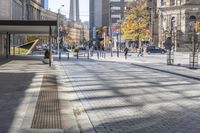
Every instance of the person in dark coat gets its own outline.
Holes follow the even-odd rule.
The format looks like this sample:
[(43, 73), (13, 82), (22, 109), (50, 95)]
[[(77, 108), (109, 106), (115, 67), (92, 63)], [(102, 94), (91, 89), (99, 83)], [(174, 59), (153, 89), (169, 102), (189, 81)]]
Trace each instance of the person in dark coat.
[(126, 60), (127, 58), (128, 50), (127, 46), (124, 50), (125, 58)]

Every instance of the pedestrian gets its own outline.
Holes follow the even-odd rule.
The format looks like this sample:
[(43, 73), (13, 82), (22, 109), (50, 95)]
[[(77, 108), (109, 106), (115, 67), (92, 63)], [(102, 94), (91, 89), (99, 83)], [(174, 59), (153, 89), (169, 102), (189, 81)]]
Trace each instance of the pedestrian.
[(125, 58), (126, 60), (127, 58), (128, 50), (127, 46), (124, 50)]
[(139, 51), (137, 56), (141, 56), (142, 52), (142, 50), (143, 49), (139, 48)]
[(141, 51), (141, 56), (143, 56), (144, 50), (142, 46)]

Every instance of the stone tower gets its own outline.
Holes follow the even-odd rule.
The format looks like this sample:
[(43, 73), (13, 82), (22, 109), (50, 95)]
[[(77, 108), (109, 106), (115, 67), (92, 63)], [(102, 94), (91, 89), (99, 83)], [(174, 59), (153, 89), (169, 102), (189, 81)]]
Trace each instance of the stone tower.
[(70, 0), (70, 10), (69, 19), (75, 21), (80, 21), (79, 8), (79, 0)]

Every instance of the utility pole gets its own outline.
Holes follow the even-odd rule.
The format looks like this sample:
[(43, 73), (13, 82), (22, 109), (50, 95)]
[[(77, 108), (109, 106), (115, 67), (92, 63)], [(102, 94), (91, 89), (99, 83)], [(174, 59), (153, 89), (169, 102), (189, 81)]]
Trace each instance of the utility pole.
[(112, 31), (111, 26), (111, 4), (110, 0), (109, 1), (109, 35), (112, 39), (112, 37), (111, 33), (112, 35), (111, 31), (112, 33), (111, 29)]
[(58, 9), (57, 20), (57, 48), (58, 46), (57, 51), (58, 49), (57, 53), (58, 51), (59, 60), (61, 60), (60, 51), (60, 30), (59, 32), (60, 28), (60, 23), (59, 19), (60, 9)]
[(61, 56), (60, 47), (60, 11), (63, 6), (64, 8), (64, 5), (63, 5), (58, 9), (57, 20), (57, 45), (58, 48), (57, 51), (58, 49), (57, 53), (58, 51), (59, 60), (61, 60)]
[(113, 56), (112, 47), (113, 43), (112, 36), (112, 11), (111, 6), (112, 8), (111, 4), (111, 0), (109, 0), (109, 33), (111, 45), (110, 43), (111, 58)]

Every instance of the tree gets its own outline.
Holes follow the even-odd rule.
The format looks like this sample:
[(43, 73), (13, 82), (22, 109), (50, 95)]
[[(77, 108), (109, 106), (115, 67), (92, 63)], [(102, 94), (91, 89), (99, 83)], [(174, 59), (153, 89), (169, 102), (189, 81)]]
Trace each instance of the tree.
[(125, 19), (123, 23), (122, 24), (122, 31), (123, 37), (125, 40), (129, 40), (136, 41), (140, 43), (143, 39), (148, 39), (150, 38), (149, 29), (149, 14), (147, 8), (147, 1), (145, 0), (137, 0), (128, 4), (126, 9), (125, 12)]

